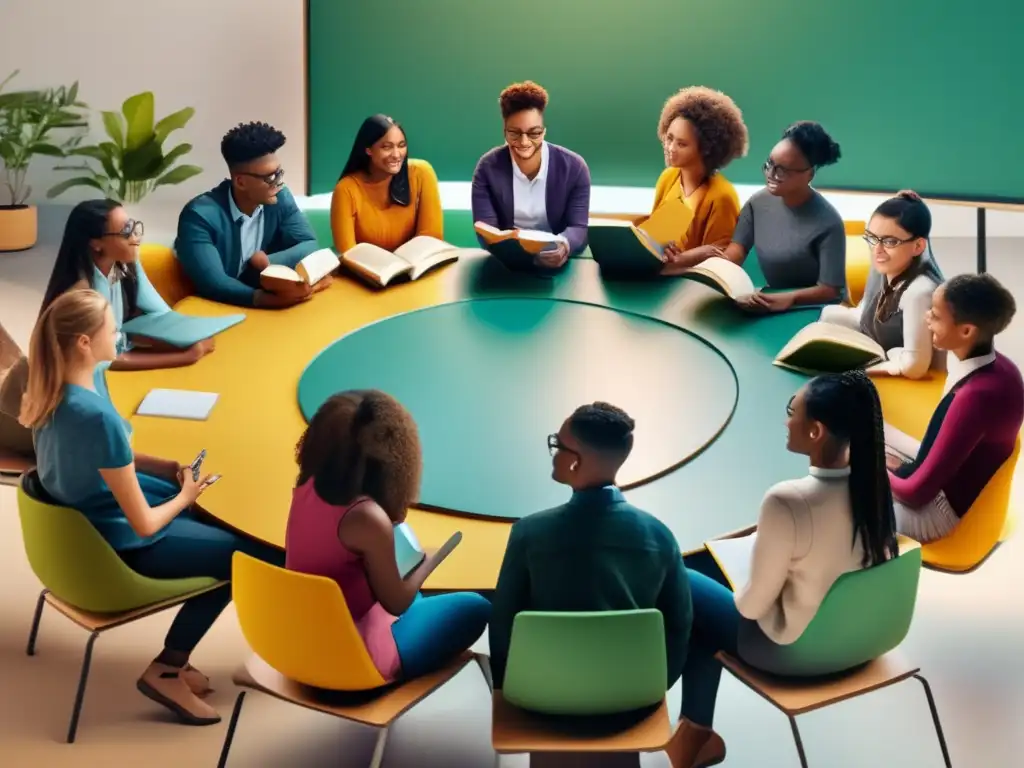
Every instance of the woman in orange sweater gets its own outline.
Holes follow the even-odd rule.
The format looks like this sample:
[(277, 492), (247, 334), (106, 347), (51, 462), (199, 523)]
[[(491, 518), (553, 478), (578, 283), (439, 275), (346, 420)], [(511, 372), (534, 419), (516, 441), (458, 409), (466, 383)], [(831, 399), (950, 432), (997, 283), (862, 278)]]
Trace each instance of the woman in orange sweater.
[(443, 218), (437, 176), (427, 161), (408, 158), (407, 140), (403, 129), (389, 116), (378, 114), (365, 119), (357, 134), (349, 158), (333, 193), (331, 208), (331, 224), (335, 249), (342, 254), (360, 242), (369, 242), (391, 252), (416, 236), (427, 235), (443, 240)]
[(721, 255), (720, 249), (729, 245), (741, 208), (735, 189), (719, 172), (733, 160), (746, 155), (748, 147), (748, 133), (740, 110), (730, 97), (718, 91), (703, 87), (689, 87), (681, 90), (666, 101), (658, 123), (658, 137), (662, 142), (667, 166), (657, 181), (653, 216), (666, 204), (682, 202), (692, 215), (681, 216), (678, 239), (665, 247), (667, 259), (666, 272), (674, 274), (699, 263), (708, 257)]

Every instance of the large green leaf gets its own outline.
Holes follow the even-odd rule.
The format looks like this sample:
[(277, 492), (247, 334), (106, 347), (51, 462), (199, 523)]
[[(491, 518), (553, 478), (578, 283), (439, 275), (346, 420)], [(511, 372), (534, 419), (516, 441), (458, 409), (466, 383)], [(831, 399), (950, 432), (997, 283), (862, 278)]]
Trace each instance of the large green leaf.
[(192, 165), (183, 165), (173, 169), (158, 179), (153, 187), (179, 184), (203, 172), (200, 167)]
[(127, 122), (127, 128), (125, 145), (128, 150), (138, 149), (153, 138), (154, 126), (155, 98), (152, 92), (146, 91), (130, 97), (123, 103), (122, 110)]
[(127, 149), (122, 156), (122, 166), (124, 179), (131, 181), (145, 181), (154, 178), (163, 158), (160, 145), (153, 138), (136, 149)]
[(159, 176), (165, 172), (180, 158), (192, 150), (192, 144), (184, 143), (175, 147), (163, 156), (163, 160), (158, 170), (154, 175)]
[(57, 184), (47, 192), (47, 198), (51, 199), (56, 197), (73, 187), (86, 186), (105, 192), (104, 186), (93, 177), (80, 176), (65, 180)]
[(112, 141), (120, 148), (125, 147), (125, 141), (124, 118), (119, 113), (110, 111), (102, 111), (101, 114), (105, 130)]
[(76, 147), (68, 152), (69, 155), (82, 156), (91, 158), (100, 162), (103, 167), (104, 171), (108, 177), (115, 177), (117, 173), (112, 160), (107, 151), (98, 146), (85, 146), (83, 147)]
[(59, 147), (43, 142), (38, 142), (30, 146), (29, 150), (31, 153), (56, 157), (63, 157), (65, 154)]
[(158, 143), (162, 144), (171, 132), (184, 128), (193, 116), (195, 112), (194, 108), (189, 107), (180, 110), (169, 115), (157, 122), (154, 128), (154, 132)]

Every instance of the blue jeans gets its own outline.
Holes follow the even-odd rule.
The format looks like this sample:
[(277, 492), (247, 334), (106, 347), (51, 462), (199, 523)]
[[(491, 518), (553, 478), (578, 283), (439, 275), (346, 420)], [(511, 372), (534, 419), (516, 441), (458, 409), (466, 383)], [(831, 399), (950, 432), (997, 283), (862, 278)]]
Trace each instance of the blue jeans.
[(460, 653), (466, 650), (482, 635), (490, 619), (491, 603), (485, 598), (472, 592), (456, 592), (447, 594), (425, 597), (418, 595), (410, 606), (392, 625), (392, 632), (401, 662), (403, 679), (412, 679), (438, 670)]
[[(168, 525), (162, 538), (146, 547), (118, 552), (122, 560), (137, 573), (153, 579), (172, 579), (196, 577), (207, 577), (230, 582), (233, 555), (237, 550), (282, 568), (286, 560), (284, 551), (196, 519), (185, 511)], [(231, 584), (226, 584), (191, 598), (182, 605), (172, 623), (165, 640), (167, 650), (190, 654), (231, 600)]]
[(681, 715), (698, 725), (712, 728), (717, 695), (723, 666), (714, 658), (716, 652), (723, 651), (733, 656), (737, 655), (738, 636), (741, 617), (735, 605), (733, 592), (712, 578), (698, 571), (688, 569), (693, 609), (693, 616), (690, 643), (682, 675), (683, 693)]

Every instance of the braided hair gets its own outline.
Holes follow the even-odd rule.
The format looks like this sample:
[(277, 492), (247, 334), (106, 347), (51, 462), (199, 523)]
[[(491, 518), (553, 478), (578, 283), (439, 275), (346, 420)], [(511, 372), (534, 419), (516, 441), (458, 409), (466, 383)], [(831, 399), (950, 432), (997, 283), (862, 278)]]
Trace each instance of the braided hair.
[(854, 529), (853, 545), (860, 538), (864, 551), (862, 566), (867, 567), (884, 562), (898, 554), (894, 508), (885, 460), (884, 430), (880, 400), (875, 386), (864, 372), (856, 371), (818, 376), (808, 383), (805, 396), (805, 407), (808, 418), (821, 422), (841, 446), (849, 448), (850, 464), (849, 488)]

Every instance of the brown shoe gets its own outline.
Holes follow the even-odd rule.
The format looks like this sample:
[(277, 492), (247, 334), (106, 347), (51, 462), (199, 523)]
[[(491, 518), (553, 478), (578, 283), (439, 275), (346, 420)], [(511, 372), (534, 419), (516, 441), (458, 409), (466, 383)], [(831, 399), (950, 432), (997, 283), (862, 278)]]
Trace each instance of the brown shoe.
[(694, 724), (684, 718), (680, 720), (676, 730), (665, 751), (673, 768), (708, 768), (724, 762), (726, 755), (726, 747), (724, 741), (714, 730)]
[(181, 669), (153, 662), (136, 683), (138, 690), (150, 699), (166, 707), (176, 714), (184, 723), (192, 725), (212, 725), (220, 722), (221, 718), (215, 710), (196, 696), (185, 681)]
[(210, 679), (190, 664), (187, 664), (181, 671), (180, 675), (193, 694), (200, 698), (205, 698), (214, 691), (210, 685)]

